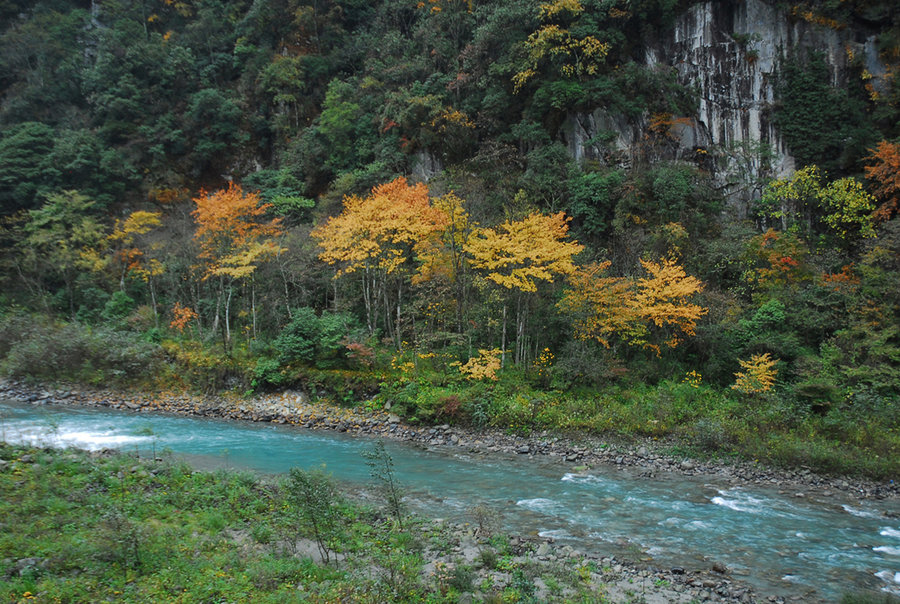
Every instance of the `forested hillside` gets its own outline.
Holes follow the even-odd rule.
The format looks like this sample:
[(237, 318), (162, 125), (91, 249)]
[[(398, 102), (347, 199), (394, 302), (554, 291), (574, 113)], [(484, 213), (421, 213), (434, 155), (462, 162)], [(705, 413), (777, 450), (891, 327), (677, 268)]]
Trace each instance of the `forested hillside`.
[[(298, 387), (322, 397), (386, 406), (413, 422), (463, 422), (518, 431), (552, 428), (677, 437), (681, 447), (888, 476), (900, 465), (900, 218), (900, 78), (900, 10), (892, 0), (819, 0), (763, 3), (786, 20), (845, 42), (839, 71), (833, 57), (800, 44), (781, 49), (771, 83), (776, 95), (761, 111), (787, 149), (766, 140), (713, 140), (685, 145), (685, 132), (698, 130), (703, 83), (679, 77), (683, 57), (647, 57), (697, 2), (672, 0), (96, 0), (0, 0), (1, 369), (7, 376), (206, 390)], [(759, 62), (759, 35), (721, 31), (744, 66)], [(572, 134), (573, 115), (609, 117), (582, 140)]]

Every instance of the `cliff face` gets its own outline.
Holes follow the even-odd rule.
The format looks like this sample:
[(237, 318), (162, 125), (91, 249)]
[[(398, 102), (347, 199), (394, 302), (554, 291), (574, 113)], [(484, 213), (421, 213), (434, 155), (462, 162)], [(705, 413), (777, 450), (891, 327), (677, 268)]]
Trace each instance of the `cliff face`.
[[(703, 165), (715, 171), (716, 178), (734, 201), (749, 199), (759, 193), (759, 181), (765, 177), (780, 176), (793, 171), (794, 161), (783, 139), (772, 122), (772, 106), (775, 100), (775, 73), (781, 57), (810, 49), (823, 53), (830, 68), (833, 86), (843, 86), (851, 75), (848, 68), (851, 56), (862, 61), (877, 83), (886, 70), (879, 60), (875, 38), (849, 29), (838, 30), (791, 15), (772, 4), (759, 0), (713, 0), (694, 5), (680, 16), (666, 38), (646, 46), (644, 60), (648, 66), (667, 66), (676, 70), (680, 82), (697, 91), (699, 105), (696, 114), (675, 120), (671, 129), (672, 142), (667, 151), (669, 159), (698, 159), (698, 153), (708, 158)], [(579, 160), (634, 161), (648, 130), (648, 115), (635, 122), (601, 109), (588, 113), (571, 114), (562, 134), (573, 156)], [(612, 131), (617, 136), (606, 150), (587, 142), (601, 131)], [(765, 150), (774, 153), (767, 160)]]

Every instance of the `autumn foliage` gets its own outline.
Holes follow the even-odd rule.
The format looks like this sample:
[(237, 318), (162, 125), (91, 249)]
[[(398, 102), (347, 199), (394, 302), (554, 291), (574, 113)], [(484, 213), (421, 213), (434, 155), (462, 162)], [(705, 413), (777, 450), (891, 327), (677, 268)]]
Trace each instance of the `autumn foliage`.
[(323, 249), (319, 256), (326, 263), (339, 266), (338, 275), (350, 273), (367, 268), (380, 270), (387, 274), (393, 273), (411, 259), (415, 250), (428, 240), (429, 236), (444, 225), (447, 219), (444, 213), (432, 207), (429, 201), (427, 186), (422, 183), (411, 185), (401, 176), (390, 183), (374, 186), (370, 195), (363, 197), (352, 195), (345, 198), (342, 213), (312, 231), (311, 235)]
[(230, 183), (226, 189), (210, 193), (203, 191), (194, 200), (196, 207), (192, 214), (197, 224), (194, 238), (201, 246), (200, 258), (206, 262), (203, 279), (213, 276), (225, 276), (237, 279), (246, 277), (253, 273), (260, 263), (279, 253), (280, 249), (274, 239), (281, 234), (280, 218), (264, 221), (265, 214), (271, 205), (261, 203), (257, 193), (245, 193), (239, 184)]
[(758, 394), (770, 391), (773, 387), (778, 373), (777, 366), (779, 360), (771, 357), (769, 353), (752, 355), (749, 361), (739, 360), (739, 364), (745, 370), (735, 373), (736, 381), (730, 388), (746, 394)]
[(479, 229), (466, 244), (465, 250), (471, 258), (470, 262), (473, 268), (482, 272), (487, 280), (507, 289), (515, 289), (525, 292), (535, 292), (540, 281), (552, 283), (556, 276), (571, 274), (575, 269), (572, 257), (583, 250), (583, 246), (573, 241), (567, 241), (568, 225), (564, 213), (545, 215), (535, 212), (518, 221), (507, 221), (495, 228)]
[(875, 220), (885, 221), (895, 214), (900, 206), (900, 145), (881, 140), (876, 149), (870, 150), (873, 154), (867, 159), (873, 164), (865, 167), (865, 175), (873, 184), (872, 192), (882, 203), (874, 213)]
[[(338, 266), (336, 277), (358, 272), (362, 274), (363, 296), (370, 334), (374, 334), (377, 324), (377, 306), (383, 302), (385, 327), (400, 349), (402, 340), (400, 334), (402, 289), (405, 276), (412, 272), (412, 262), (417, 252), (432, 241), (436, 234), (447, 222), (447, 214), (431, 205), (427, 187), (421, 183), (411, 185), (401, 176), (390, 183), (374, 186), (369, 196), (363, 197), (352, 195), (344, 198), (343, 210), (340, 215), (329, 219), (310, 233), (322, 249), (319, 258), (328, 264)], [(396, 293), (392, 303), (388, 301), (388, 279), (394, 279), (392, 290)]]
[(671, 259), (664, 259), (659, 262), (640, 261), (648, 276), (637, 279), (606, 276), (610, 262), (590, 265), (574, 274), (569, 281), (570, 286), (559, 305), (561, 309), (571, 314), (576, 337), (583, 339), (595, 339), (607, 348), (614, 336), (631, 345), (649, 348), (660, 354), (659, 339), (666, 346), (675, 348), (684, 336), (694, 336), (697, 322), (708, 310), (692, 301), (692, 297), (703, 290), (703, 284), (695, 277), (687, 275), (682, 267)]

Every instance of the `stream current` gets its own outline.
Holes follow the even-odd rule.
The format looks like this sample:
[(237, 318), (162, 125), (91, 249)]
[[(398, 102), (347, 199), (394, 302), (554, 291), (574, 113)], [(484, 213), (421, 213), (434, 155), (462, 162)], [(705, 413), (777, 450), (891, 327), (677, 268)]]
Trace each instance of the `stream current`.
[[(471, 522), (470, 508), (483, 503), (502, 517), (505, 529), (524, 535), (541, 535), (583, 550), (643, 559), (661, 567), (708, 568), (714, 562), (724, 563), (740, 579), (754, 586), (760, 594), (803, 595), (805, 599), (835, 600), (848, 591), (870, 589), (900, 595), (900, 502), (859, 502), (837, 496), (826, 502), (794, 497), (756, 486), (739, 487), (702, 478), (677, 475), (646, 479), (617, 468), (596, 468), (587, 473), (575, 472), (566, 464), (511, 455), (463, 452), (455, 447), (427, 450), (409, 443), (384, 441), (411, 506), (422, 515)], [(324, 465), (334, 478), (362, 490), (371, 482), (362, 452), (370, 450), (374, 439), (286, 426), (80, 407), (34, 406), (0, 399), (0, 439), (13, 443), (95, 450), (109, 448), (149, 455), (166, 449), (199, 467), (229, 467), (279, 475), (294, 467), (310, 468)]]

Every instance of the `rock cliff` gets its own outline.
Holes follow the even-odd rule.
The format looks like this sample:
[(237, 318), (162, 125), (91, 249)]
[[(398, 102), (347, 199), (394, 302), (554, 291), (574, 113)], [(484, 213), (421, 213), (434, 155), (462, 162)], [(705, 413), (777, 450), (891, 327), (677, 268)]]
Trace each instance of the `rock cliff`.
[[(776, 74), (781, 58), (810, 50), (822, 53), (830, 69), (833, 86), (843, 86), (852, 75), (851, 61), (862, 64), (871, 75), (873, 85), (878, 86), (886, 71), (879, 58), (875, 35), (848, 28), (841, 28), (810, 15), (790, 13), (774, 3), (761, 0), (713, 0), (693, 5), (679, 17), (664, 39), (649, 42), (645, 47), (644, 62), (649, 66), (675, 69), (679, 82), (697, 92), (697, 113), (672, 120), (672, 139), (667, 158), (697, 161), (715, 172), (717, 180), (734, 201), (746, 200), (758, 194), (763, 179), (792, 172), (796, 163), (772, 120)], [(633, 161), (648, 132), (650, 115), (634, 121), (599, 108), (591, 112), (570, 114), (561, 135), (577, 160)], [(605, 131), (615, 135), (605, 149), (591, 141)]]

